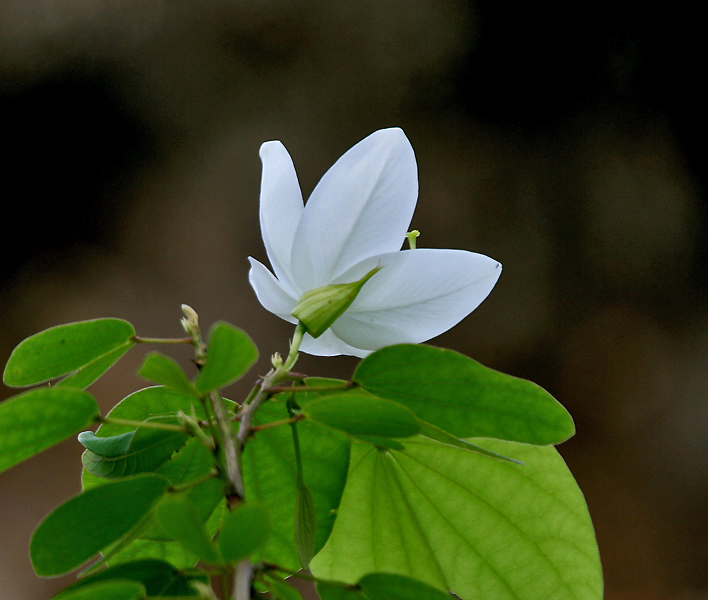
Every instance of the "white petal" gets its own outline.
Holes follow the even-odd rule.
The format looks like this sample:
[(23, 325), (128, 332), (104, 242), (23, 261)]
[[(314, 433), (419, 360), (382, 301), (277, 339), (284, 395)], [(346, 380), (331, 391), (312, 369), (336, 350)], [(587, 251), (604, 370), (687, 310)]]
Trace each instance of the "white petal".
[(283, 319), (292, 323), (297, 323), (297, 320), (290, 314), (295, 306), (297, 300), (286, 291), (281, 284), (264, 265), (255, 259), (248, 257), (252, 268), (249, 272), (249, 281), (255, 292), (259, 301), (267, 310)]
[(330, 328), (317, 338), (313, 338), (308, 334), (305, 335), (300, 346), (300, 351), (317, 356), (328, 356), (347, 355), (356, 356), (362, 358), (371, 353), (371, 351), (361, 349), (353, 347), (336, 337)]
[(291, 157), (281, 142), (277, 141), (263, 143), (259, 153), (263, 164), (260, 197), (260, 225), (267, 254), (272, 267), (282, 286), (293, 295), (299, 295), (305, 290), (298, 290), (291, 277), (290, 259), (294, 236), (304, 209), (304, 205), (300, 187)]
[(352, 305), (332, 326), (333, 333), (344, 342), (354, 347), (371, 350), (398, 343), (419, 343), (430, 339), (450, 329), (476, 308), (488, 295), (501, 274), (501, 264), (487, 256), (460, 250), (418, 249), (393, 253), (372, 258), (357, 266), (340, 278), (355, 280), (378, 263), (384, 267), (366, 283)]
[(294, 239), (291, 263), (294, 280), (305, 290), (328, 284), (340, 274), (367, 257), (400, 249), (415, 208), (418, 191), (417, 168), (413, 149), (402, 130), (394, 128), (376, 131), (346, 152), (321, 179), (307, 203)]

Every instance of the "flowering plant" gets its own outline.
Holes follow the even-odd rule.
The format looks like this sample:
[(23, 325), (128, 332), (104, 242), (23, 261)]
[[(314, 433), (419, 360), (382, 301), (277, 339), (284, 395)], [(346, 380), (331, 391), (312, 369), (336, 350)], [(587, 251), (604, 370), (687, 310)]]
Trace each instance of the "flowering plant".
[[(214, 324), (205, 342), (196, 312), (183, 305), (185, 337), (157, 339), (138, 336), (130, 322), (111, 318), (61, 325), (29, 337), (12, 352), (3, 375), (7, 386), (32, 388), (0, 404), (0, 472), (75, 434), (83, 446), (83, 491), (54, 509), (36, 528), (29, 551), (38, 576), (58, 576), (85, 566), (76, 582), (55, 597), (62, 600), (172, 598), (252, 598), (267, 594), (277, 600), (302, 598), (291, 579), (311, 580), (322, 600), (443, 600), (450, 597), (537, 600), (552, 598), (596, 600), (602, 597), (602, 576), (594, 533), (581, 491), (554, 447), (574, 434), (572, 417), (549, 393), (533, 383), (497, 372), (451, 350), (421, 344), (457, 324), (487, 297), (502, 271), (497, 261), (468, 251), (415, 248), (416, 232), (407, 233), (417, 198), (417, 171), (412, 147), (400, 128), (377, 131), (345, 153), (324, 176), (305, 205), (290, 156), (279, 141), (262, 145), (261, 231), (273, 273), (252, 257), (249, 279), (263, 307), (297, 326), (285, 359), (275, 352), (271, 367), (240, 404), (227, 399), (221, 391), (245, 375), (257, 360), (258, 350), (245, 332), (224, 322)], [(174, 360), (156, 351), (147, 354), (137, 374), (152, 384), (126, 397), (104, 416), (87, 388), (136, 345), (192, 344), (197, 371), (191, 378)], [(349, 380), (304, 375), (292, 371), (300, 351), (323, 356), (347, 354), (362, 358)]]

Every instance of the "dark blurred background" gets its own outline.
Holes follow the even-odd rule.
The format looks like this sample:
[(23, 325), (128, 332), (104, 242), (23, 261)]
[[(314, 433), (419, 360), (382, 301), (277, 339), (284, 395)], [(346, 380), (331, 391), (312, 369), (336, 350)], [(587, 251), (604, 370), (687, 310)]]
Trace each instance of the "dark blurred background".
[[(128, 318), (142, 335), (179, 336), (180, 303), (192, 304), (206, 326), (221, 318), (247, 329), (263, 353), (256, 372), (265, 373), (271, 352), (286, 350), (291, 328), (261, 308), (247, 282), (248, 254), (265, 260), (258, 224), (259, 144), (280, 138), (293, 156), (305, 195), (342, 152), (379, 127), (402, 126), (416, 150), (420, 174), (420, 201), (412, 226), (421, 230), (420, 246), (464, 248), (490, 255), (504, 264), (502, 279), (485, 303), (459, 326), (432, 342), (466, 353), (489, 366), (539, 382), (573, 413), (579, 433), (560, 448), (584, 491), (596, 526), (604, 567), (608, 600), (708, 599), (708, 467), (706, 458), (708, 369), (708, 251), (705, 152), (705, 46), (702, 19), (676, 3), (638, 9), (620, 3), (508, 4), (486, 0), (226, 1), (1, 0), (0, 5), (0, 103), (4, 233), (0, 238), (0, 363), (27, 336), (52, 325), (101, 316)], [(35, 579), (28, 558), (28, 538), (43, 514), (79, 489), (80, 445), (70, 441), (0, 475), (0, 596), (4, 599), (41, 600), (69, 581)], [(141, 383), (132, 373), (141, 361), (137, 350), (93, 388), (106, 410)], [(300, 370), (347, 377), (356, 360), (302, 357)]]

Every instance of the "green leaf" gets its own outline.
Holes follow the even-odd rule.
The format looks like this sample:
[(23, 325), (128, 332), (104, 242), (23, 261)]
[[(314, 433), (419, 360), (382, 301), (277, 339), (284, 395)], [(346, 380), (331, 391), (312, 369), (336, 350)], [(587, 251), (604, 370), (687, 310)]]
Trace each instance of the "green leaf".
[(140, 582), (120, 580), (114, 581), (103, 581), (73, 589), (67, 593), (63, 593), (55, 597), (56, 600), (135, 600), (141, 600), (146, 598), (146, 594), (145, 587)]
[(450, 590), (464, 600), (491, 598), (498, 600), (537, 600), (542, 597), (569, 600), (599, 600), (602, 596), (603, 579), (594, 533), (582, 493), (555, 449), (493, 440), (475, 440), (490, 451), (523, 460), (524, 466), (494, 459), (421, 437), (406, 441), (406, 452), (380, 451), (359, 443), (353, 444), (350, 472), (334, 528), (325, 547), (309, 565), (314, 576), (353, 583), (368, 573), (380, 571), (413, 577), (443, 591)]
[(255, 504), (244, 504), (226, 515), (218, 540), (218, 544), (225, 561), (233, 563), (251, 556), (265, 545), (270, 534), (270, 515), (265, 507)]
[(79, 566), (98, 552), (127, 533), (149, 513), (155, 501), (164, 495), (169, 485), (167, 478), (149, 474), (106, 484), (84, 492), (70, 499), (55, 509), (39, 524), (32, 537), (30, 548), (32, 563), (38, 575), (51, 576), (64, 574)]
[(135, 332), (131, 324), (123, 320), (107, 318), (56, 326), (27, 338), (14, 349), (5, 368), (3, 379), (6, 385), (13, 387), (23, 387), (48, 381), (81, 368), (107, 355), (130, 347), (135, 344)]
[[(182, 447), (190, 437), (186, 434), (178, 431), (155, 429), (144, 426), (138, 428), (130, 439), (127, 450), (123, 453), (111, 456), (103, 456), (89, 449), (82, 454), (82, 462), (85, 468), (94, 475), (113, 479), (145, 472), (151, 472), (169, 460), (175, 451)], [(162, 419), (154, 418), (149, 422), (160, 422), (174, 424), (175, 420), (171, 417), (166, 417)], [(102, 438), (97, 436), (91, 444), (95, 446)], [(120, 435), (120, 440), (128, 439)], [(115, 440), (115, 436), (109, 439)]]
[(459, 353), (429, 346), (405, 344), (387, 347), (373, 353), (360, 363), (354, 374), (354, 381), (370, 393), (396, 401), (408, 407), (420, 418), (460, 438), (473, 437), (486, 437), (542, 445), (559, 444), (574, 435), (574, 424), (568, 412), (549, 394), (536, 384), (492, 370)]
[(195, 382), (196, 388), (203, 393), (224, 387), (238, 379), (248, 371), (258, 358), (258, 352), (254, 344), (246, 333), (226, 323), (222, 322), (215, 325), (210, 332), (206, 362)]
[(128, 342), (112, 351), (111, 351), (88, 363), (82, 367), (58, 381), (55, 385), (84, 389), (93, 383), (99, 378), (114, 364), (134, 346), (133, 342)]
[(197, 510), (185, 496), (168, 497), (157, 505), (156, 512), (157, 520), (163, 530), (168, 533), (171, 537), (182, 544), (201, 559), (212, 564), (217, 564), (221, 562), (221, 558), (205, 529), (204, 524)]
[[(270, 512), (272, 532), (262, 553), (263, 559), (293, 570), (301, 568), (294, 540), (295, 522), (294, 516), (297, 497), (297, 470), (293, 440), (290, 428), (286, 426), (266, 429), (257, 432), (246, 446), (243, 457), (244, 484), (248, 501), (257, 500)], [(303, 480), (312, 495), (316, 516), (316, 533), (315, 552), (322, 548), (332, 528), (346, 478), (349, 454), (349, 438), (335, 430), (305, 421), (298, 422), (297, 426), (303, 471)], [(254, 423), (260, 424), (288, 419), (288, 411), (282, 402), (269, 402), (261, 407), (255, 416)]]
[(133, 431), (109, 437), (99, 437), (90, 431), (83, 431), (78, 436), (78, 440), (84, 447), (100, 457), (104, 457), (108, 458), (120, 456), (126, 453), (135, 434), (135, 431)]
[(301, 564), (303, 568), (307, 568), (314, 555), (316, 536), (316, 512), (313, 499), (309, 490), (302, 480), (297, 480), (295, 516), (295, 543), (298, 556)]
[(301, 412), (312, 420), (353, 435), (388, 437), (408, 437), (414, 435), (420, 431), (419, 423), (412, 411), (401, 404), (373, 396), (360, 390), (353, 390), (338, 394), (329, 395), (308, 403)]
[[(81, 579), (57, 595), (54, 600), (66, 600), (66, 594), (72, 593), (78, 589), (100, 582), (115, 580), (127, 580), (141, 583), (144, 587), (147, 595), (151, 597), (174, 596), (184, 596), (191, 597), (198, 596), (197, 592), (190, 586), (190, 580), (197, 580), (206, 582), (206, 576), (186, 576), (167, 562), (153, 559), (146, 559), (118, 565), (98, 572), (93, 575)], [(95, 598), (102, 598), (102, 596), (95, 596)]]
[(410, 577), (388, 573), (370, 573), (359, 579), (358, 586), (370, 600), (450, 600), (450, 595)]
[(182, 394), (198, 397), (199, 393), (195, 387), (189, 380), (187, 376), (176, 361), (160, 353), (154, 352), (147, 355), (143, 363), (138, 372), (139, 375), (147, 380), (173, 389)]
[(81, 431), (95, 422), (99, 415), (97, 403), (89, 393), (79, 390), (67, 388), (51, 388), (47, 387), (28, 391), (12, 398), (0, 404), (0, 472), (1, 472)]

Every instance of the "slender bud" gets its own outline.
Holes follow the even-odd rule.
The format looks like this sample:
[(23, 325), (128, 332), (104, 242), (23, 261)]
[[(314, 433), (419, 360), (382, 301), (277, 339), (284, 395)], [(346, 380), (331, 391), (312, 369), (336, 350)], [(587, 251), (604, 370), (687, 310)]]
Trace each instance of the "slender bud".
[(329, 328), (349, 307), (357, 296), (366, 282), (383, 267), (379, 266), (371, 270), (360, 280), (350, 283), (329, 285), (311, 290), (302, 295), (291, 313), (306, 327), (307, 331), (312, 337), (317, 338)]

